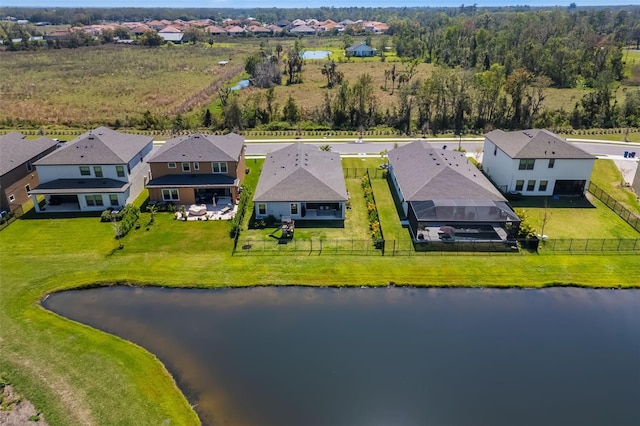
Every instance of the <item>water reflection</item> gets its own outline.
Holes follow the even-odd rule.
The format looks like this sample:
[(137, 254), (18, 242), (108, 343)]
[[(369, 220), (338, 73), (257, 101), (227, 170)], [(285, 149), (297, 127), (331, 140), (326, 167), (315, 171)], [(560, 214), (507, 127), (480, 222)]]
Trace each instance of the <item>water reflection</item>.
[(370, 289), (265, 288), (214, 290), (177, 290), (154, 288), (102, 288), (56, 294), (47, 299), (44, 306), (66, 316), (134, 341), (157, 355), (170, 370), (206, 424), (247, 425), (486, 425), (640, 425), (640, 292), (571, 289), (525, 290), (418, 289), (406, 288)]

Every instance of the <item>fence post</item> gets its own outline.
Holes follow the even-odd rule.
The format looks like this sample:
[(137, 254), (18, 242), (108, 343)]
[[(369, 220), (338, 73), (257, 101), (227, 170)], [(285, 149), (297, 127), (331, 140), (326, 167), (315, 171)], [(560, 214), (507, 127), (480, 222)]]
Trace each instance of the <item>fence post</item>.
[(394, 238), (393, 243), (393, 247), (392, 256), (395, 257), (396, 249), (396, 241)]

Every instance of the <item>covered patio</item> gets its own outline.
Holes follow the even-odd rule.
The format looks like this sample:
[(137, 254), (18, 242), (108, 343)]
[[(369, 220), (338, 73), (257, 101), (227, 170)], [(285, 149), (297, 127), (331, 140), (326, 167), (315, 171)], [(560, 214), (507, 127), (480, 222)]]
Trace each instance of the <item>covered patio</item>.
[[(59, 179), (40, 184), (29, 192), (35, 207), (35, 211), (62, 212), (100, 211), (110, 207), (116, 207), (125, 205), (126, 195), (131, 185), (130, 183), (108, 178), (91, 178), (89, 179)], [(44, 203), (37, 202), (39, 196), (44, 198)]]

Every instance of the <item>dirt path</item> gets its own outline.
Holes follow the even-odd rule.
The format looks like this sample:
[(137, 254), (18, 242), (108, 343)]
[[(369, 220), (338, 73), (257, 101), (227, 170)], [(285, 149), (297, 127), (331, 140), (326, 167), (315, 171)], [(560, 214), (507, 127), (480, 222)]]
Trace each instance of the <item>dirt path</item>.
[(37, 412), (32, 404), (16, 393), (10, 385), (2, 387), (0, 394), (0, 425), (7, 426), (20, 426), (47, 425), (42, 415)]

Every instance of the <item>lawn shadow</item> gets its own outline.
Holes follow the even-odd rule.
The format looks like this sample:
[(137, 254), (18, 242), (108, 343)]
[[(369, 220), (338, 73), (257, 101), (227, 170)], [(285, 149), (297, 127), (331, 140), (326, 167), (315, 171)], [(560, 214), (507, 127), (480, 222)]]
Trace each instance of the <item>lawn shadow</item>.
[(553, 209), (574, 208), (582, 209), (583, 208), (596, 208), (586, 197), (572, 196), (547, 197), (541, 196), (537, 197), (533, 196), (523, 197), (517, 200), (512, 200), (508, 203), (514, 208), (545, 208), (545, 207)]
[(28, 220), (51, 219), (62, 219), (85, 218), (100, 218), (103, 211), (79, 212), (46, 212), (48, 211), (37, 213), (35, 209), (31, 209), (26, 213), (19, 217), (18, 220)]
[(389, 178), (386, 179), (386, 180), (388, 184), (390, 193), (391, 193), (394, 203), (396, 209), (400, 220), (402, 221), (407, 219), (404, 212), (400, 198), (397, 192), (395, 187), (391, 182)]
[(295, 222), (295, 227), (298, 228), (344, 228), (344, 220), (309, 220), (297, 219)]

